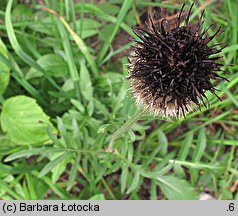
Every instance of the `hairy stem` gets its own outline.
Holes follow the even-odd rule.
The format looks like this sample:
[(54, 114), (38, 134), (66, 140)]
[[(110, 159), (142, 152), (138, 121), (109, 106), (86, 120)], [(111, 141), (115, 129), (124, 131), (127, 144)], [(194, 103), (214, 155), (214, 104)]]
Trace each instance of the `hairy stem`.
[(133, 116), (128, 119), (126, 123), (113, 134), (110, 140), (108, 150), (109, 148), (109, 151), (113, 150), (114, 141), (117, 139), (130, 128), (133, 124), (139, 120), (141, 116), (145, 113), (146, 110), (139, 109)]

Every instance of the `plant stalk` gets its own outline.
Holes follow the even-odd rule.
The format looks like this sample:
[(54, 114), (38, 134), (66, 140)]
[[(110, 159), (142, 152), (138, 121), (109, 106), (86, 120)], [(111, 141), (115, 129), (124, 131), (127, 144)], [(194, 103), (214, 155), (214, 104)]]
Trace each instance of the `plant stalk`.
[(124, 133), (136, 122), (137, 122), (146, 111), (145, 109), (139, 109), (133, 116), (128, 119), (126, 123), (113, 134), (110, 140), (108, 150), (111, 151), (113, 150), (113, 146), (116, 139), (117, 139)]

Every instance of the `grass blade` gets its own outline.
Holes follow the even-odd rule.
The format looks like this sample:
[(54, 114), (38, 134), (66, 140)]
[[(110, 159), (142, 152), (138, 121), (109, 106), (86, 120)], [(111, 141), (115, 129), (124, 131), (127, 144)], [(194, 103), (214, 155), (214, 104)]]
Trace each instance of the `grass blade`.
[(69, 69), (71, 78), (74, 84), (75, 89), (78, 100), (80, 100), (80, 89), (79, 76), (77, 68), (75, 63), (73, 53), (70, 44), (68, 36), (64, 28), (61, 23), (57, 19), (57, 25), (60, 32), (61, 37), (64, 49), (66, 56)]
[(46, 74), (43, 68), (41, 68), (41, 66), (26, 53), (23, 50), (18, 42), (18, 41), (14, 32), (13, 25), (12, 27), (11, 12), (13, 0), (9, 0), (7, 6), (5, 16), (5, 20), (7, 33), (11, 44), (14, 50), (19, 57), (26, 63), (37, 70), (41, 72), (52, 85), (53, 86), (58, 90), (63, 93), (66, 97), (68, 97), (66, 93), (63, 91), (62, 90), (54, 80)]
[(122, 22), (125, 17), (125, 16), (130, 8), (132, 3), (132, 0), (125, 0), (120, 11), (115, 24), (115, 27), (108, 40), (108, 41), (105, 42), (98, 56), (98, 58), (97, 60), (100, 66), (101, 61), (102, 62), (104, 57), (107, 52), (107, 51), (118, 31)]
[(60, 22), (63, 23), (63, 24), (70, 34), (84, 56), (90, 66), (95, 77), (99, 76), (98, 75), (98, 70), (97, 66), (93, 57), (90, 53), (88, 48), (84, 42), (76, 33), (65, 20), (65, 19), (56, 12), (46, 7), (42, 9), (44, 10), (55, 15), (55, 16), (59, 18)]

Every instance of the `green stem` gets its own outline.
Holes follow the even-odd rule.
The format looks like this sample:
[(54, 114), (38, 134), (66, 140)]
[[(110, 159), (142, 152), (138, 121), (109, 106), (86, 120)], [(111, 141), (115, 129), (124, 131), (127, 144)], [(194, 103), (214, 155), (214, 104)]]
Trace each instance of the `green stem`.
[(108, 149), (109, 149), (110, 152), (113, 149), (114, 141), (118, 138), (130, 128), (133, 124), (139, 120), (141, 116), (145, 113), (146, 110), (139, 109), (133, 116), (128, 119), (126, 123), (113, 134), (110, 140)]
[(108, 185), (104, 178), (102, 178), (102, 182), (108, 192), (113, 200), (117, 200), (117, 199)]

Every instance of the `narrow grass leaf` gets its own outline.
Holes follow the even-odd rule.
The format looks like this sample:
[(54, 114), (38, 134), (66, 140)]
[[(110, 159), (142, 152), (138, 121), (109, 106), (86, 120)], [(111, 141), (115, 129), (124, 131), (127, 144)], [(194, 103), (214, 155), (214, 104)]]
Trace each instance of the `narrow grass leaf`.
[(69, 96), (64, 92), (62, 90), (58, 85), (51, 77), (46, 74), (44, 69), (25, 52), (24, 52), (17, 39), (12, 25), (11, 15), (11, 11), (13, 2), (13, 0), (9, 0), (7, 6), (5, 16), (5, 20), (8, 37), (13, 48), (17, 55), (26, 63), (37, 70), (41, 71), (42, 73), (46, 78), (52, 85), (53, 86), (61, 92), (67, 97)]
[[(96, 16), (102, 20), (107, 21), (112, 23), (116, 23), (117, 21), (117, 17), (116, 17), (106, 14), (100, 9), (96, 6), (92, 4), (85, 4), (85, 11), (87, 11), (91, 13), (96, 15)], [(121, 21), (120, 27), (126, 32), (133, 37), (137, 38), (137, 37), (133, 32), (131, 28), (131, 27), (126, 24), (122, 22)], [(79, 10), (82, 8), (82, 4), (76, 4), (75, 7), (78, 11)]]
[[(58, 195), (61, 199), (66, 200), (70, 199), (70, 197), (66, 192), (66, 191), (61, 188), (56, 184), (52, 183), (51, 179), (46, 176), (41, 176), (43, 177), (40, 177), (49, 187), (56, 195)], [(38, 178), (39, 176), (39, 172), (35, 171), (31, 173)]]
[[(206, 139), (205, 128), (201, 128), (199, 131), (197, 144), (192, 157), (192, 162), (195, 163), (199, 162), (204, 154), (204, 153), (206, 146)], [(195, 185), (199, 177), (199, 175), (198, 170), (191, 169), (190, 171), (191, 177), (191, 181), (193, 185)]]
[(2, 180), (0, 180), (0, 189), (4, 191), (6, 192), (4, 193), (7, 193), (15, 199), (17, 200), (21, 200), (24, 198), (22, 197), (18, 194), (15, 192), (14, 191), (11, 187)]
[(37, 195), (35, 194), (37, 194), (35, 188), (31, 174), (27, 173), (26, 174), (26, 179), (29, 192), (30, 196), (31, 201), (32, 200), (36, 200), (37, 199)]
[(120, 26), (126, 15), (131, 6), (132, 2), (132, 0), (125, 0), (118, 15), (117, 20), (115, 24), (115, 27), (111, 34), (109, 38), (104, 44), (98, 56), (98, 63), (100, 64), (103, 60), (103, 59), (109, 48), (120, 27)]
[(11, 74), (14, 79), (31, 95), (39, 101), (42, 105), (46, 106), (48, 105), (46, 101), (46, 100), (41, 97), (36, 89), (31, 85), (27, 82), (25, 80), (23, 77), (23, 74), (20, 68), (17, 64), (16, 62), (8, 52), (8, 55), (9, 59), (5, 58), (5, 57), (0, 51), (0, 61), (6, 66), (12, 70), (12, 72)]
[(62, 22), (65, 27), (68, 31), (79, 48), (82, 53), (89, 64), (95, 77), (99, 76), (98, 75), (98, 68), (93, 57), (90, 53), (88, 48), (84, 42), (70, 26), (65, 20), (65, 19), (54, 11), (48, 8), (44, 8), (44, 10), (49, 12), (53, 14), (57, 17), (59, 18), (60, 22)]
[(234, 96), (227, 88), (223, 83), (221, 86), (222, 89), (234, 104), (238, 109), (238, 102), (236, 98)]
[(76, 92), (78, 100), (79, 98), (80, 100), (80, 90), (79, 75), (75, 62), (73, 53), (72, 49), (70, 45), (69, 38), (65, 29), (61, 22), (58, 20), (56, 20), (57, 24), (59, 30), (63, 45), (67, 60), (68, 68), (69, 66), (70, 75), (74, 85)]
[(197, 162), (200, 161), (201, 157), (202, 157), (205, 150), (207, 141), (206, 139), (205, 128), (201, 128), (199, 131), (197, 144), (193, 154), (192, 160), (193, 162)]

